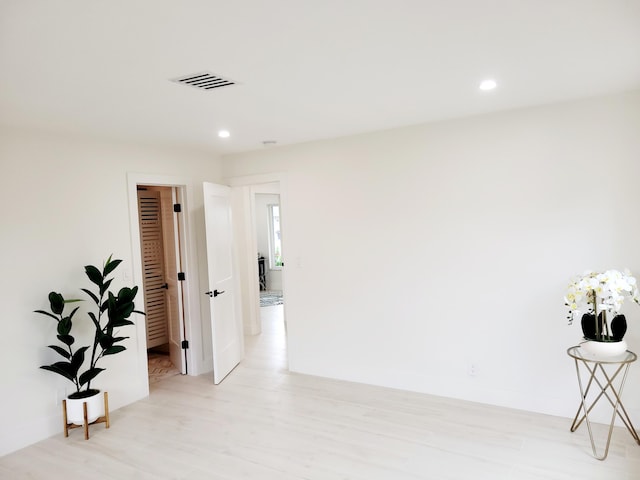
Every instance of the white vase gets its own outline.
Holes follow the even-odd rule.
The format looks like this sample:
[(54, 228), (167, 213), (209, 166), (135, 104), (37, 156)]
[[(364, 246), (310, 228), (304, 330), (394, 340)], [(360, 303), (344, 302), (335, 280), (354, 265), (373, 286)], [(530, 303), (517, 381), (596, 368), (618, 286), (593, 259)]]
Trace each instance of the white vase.
[(103, 395), (99, 390), (94, 395), (84, 398), (75, 399), (67, 397), (66, 400), (66, 404), (67, 422), (77, 425), (84, 425), (83, 403), (87, 402), (87, 419), (88, 423), (91, 423), (104, 415), (104, 406)]
[(601, 342), (592, 340), (588, 340), (580, 344), (580, 348), (589, 354), (595, 357), (604, 359), (618, 356), (624, 353), (627, 349), (627, 343), (623, 340), (616, 342)]

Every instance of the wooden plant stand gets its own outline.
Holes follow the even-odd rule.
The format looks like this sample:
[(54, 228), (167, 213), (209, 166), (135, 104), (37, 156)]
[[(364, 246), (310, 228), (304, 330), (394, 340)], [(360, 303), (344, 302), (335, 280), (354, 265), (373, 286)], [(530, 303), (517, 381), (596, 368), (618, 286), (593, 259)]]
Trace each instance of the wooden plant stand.
[(110, 428), (108, 401), (108, 392), (104, 391), (104, 416), (98, 418), (94, 421), (90, 423), (88, 422), (87, 403), (83, 401), (83, 414), (84, 420), (83, 425), (77, 425), (72, 423), (68, 423), (66, 404), (66, 398), (62, 403), (63, 409), (64, 431), (64, 436), (68, 437), (70, 429), (82, 427), (84, 428), (84, 436), (85, 440), (89, 440), (89, 425), (92, 425), (100, 423), (106, 423), (106, 428)]

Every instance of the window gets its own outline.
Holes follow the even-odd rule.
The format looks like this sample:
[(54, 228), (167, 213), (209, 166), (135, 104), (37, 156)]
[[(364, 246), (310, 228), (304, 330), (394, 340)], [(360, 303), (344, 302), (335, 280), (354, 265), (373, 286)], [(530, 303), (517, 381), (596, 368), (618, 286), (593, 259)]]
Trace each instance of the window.
[(269, 267), (274, 270), (280, 270), (283, 264), (282, 257), (281, 235), (279, 205), (271, 204), (273, 205), (268, 205), (269, 219)]

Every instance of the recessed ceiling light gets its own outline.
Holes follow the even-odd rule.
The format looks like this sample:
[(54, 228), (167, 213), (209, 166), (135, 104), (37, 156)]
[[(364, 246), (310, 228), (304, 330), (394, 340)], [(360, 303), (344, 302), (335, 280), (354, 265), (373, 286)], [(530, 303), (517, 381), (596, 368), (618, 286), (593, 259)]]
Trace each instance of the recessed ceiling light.
[(222, 130), (218, 131), (218, 136), (221, 138), (226, 138), (230, 137), (230, 132), (227, 130)]
[(480, 90), (487, 91), (495, 89), (497, 85), (496, 81), (492, 79), (486, 79), (480, 83), (479, 88)]

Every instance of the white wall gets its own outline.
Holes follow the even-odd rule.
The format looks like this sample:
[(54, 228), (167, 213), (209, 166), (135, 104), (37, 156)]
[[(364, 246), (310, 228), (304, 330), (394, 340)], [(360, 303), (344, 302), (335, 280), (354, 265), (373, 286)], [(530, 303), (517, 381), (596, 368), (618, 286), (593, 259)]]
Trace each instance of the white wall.
[[(206, 281), (205, 260), (201, 181), (220, 181), (220, 160), (210, 155), (199, 152), (111, 143), (78, 137), (7, 128), (0, 130), (0, 166), (2, 174), (1, 211), (0, 291), (2, 295), (0, 349), (0, 382), (3, 398), (0, 414), (0, 455), (53, 434), (61, 434), (60, 394), (71, 386), (61, 377), (39, 369), (40, 365), (53, 362), (56, 355), (45, 346), (55, 342), (55, 322), (32, 311), (48, 307), (47, 294), (53, 289), (67, 296), (81, 297), (80, 287), (88, 287), (83, 265), (100, 264), (110, 254), (124, 260), (115, 283), (122, 285), (132, 283), (132, 252), (127, 175), (131, 173), (188, 178), (192, 202), (187, 213), (198, 250), (192, 253), (196, 265), (202, 265), (202, 270), (188, 273), (194, 281)], [(145, 365), (140, 363), (142, 340), (133, 326), (123, 333), (131, 337), (125, 344), (128, 349), (120, 355), (104, 359), (106, 370), (94, 382), (95, 386), (109, 391), (111, 408), (115, 409), (145, 396), (149, 390), (144, 378)], [(204, 357), (210, 356), (210, 328), (206, 306), (194, 305), (190, 321), (197, 331), (203, 331)], [(76, 323), (82, 338), (82, 321)], [(137, 305), (142, 308), (143, 302), (141, 294)]]
[(281, 269), (271, 269), (269, 259), (269, 205), (279, 205), (279, 195), (269, 194), (256, 194), (255, 211), (258, 252), (265, 257), (265, 264), (267, 279), (267, 286), (268, 290), (282, 290), (282, 273)]
[[(288, 179), (282, 206), (286, 217), (288, 356), (293, 371), (429, 393), (572, 417), (578, 405), (578, 389), (573, 365), (565, 350), (580, 341), (579, 325), (567, 326), (563, 297), (568, 278), (587, 269), (628, 268), (640, 275), (640, 227), (637, 213), (640, 196), (640, 92), (412, 127), (233, 156), (224, 159), (224, 176), (230, 178), (284, 171)], [(632, 418), (640, 418), (640, 365), (633, 365), (624, 397)], [(631, 349), (640, 351), (640, 309), (628, 304), (629, 331), (626, 337)], [(476, 376), (467, 375), (470, 362), (479, 368)]]

